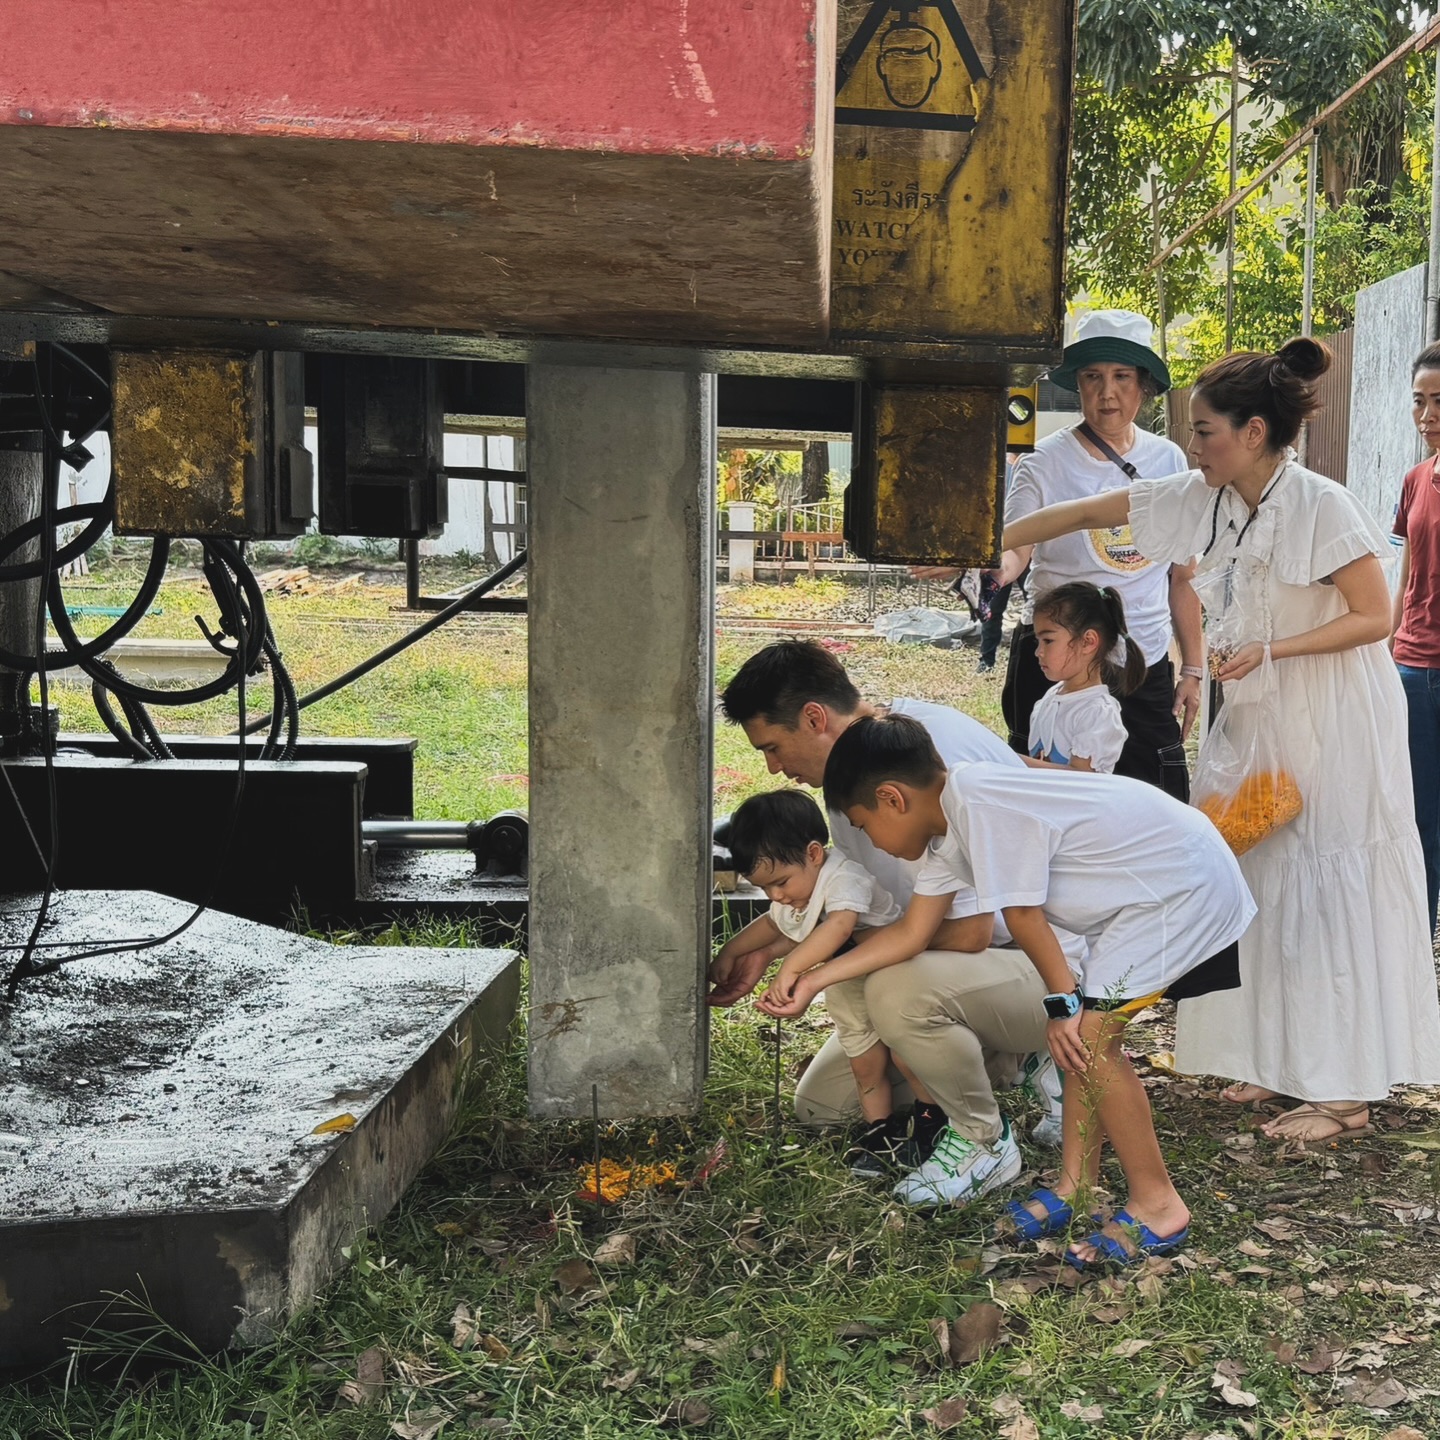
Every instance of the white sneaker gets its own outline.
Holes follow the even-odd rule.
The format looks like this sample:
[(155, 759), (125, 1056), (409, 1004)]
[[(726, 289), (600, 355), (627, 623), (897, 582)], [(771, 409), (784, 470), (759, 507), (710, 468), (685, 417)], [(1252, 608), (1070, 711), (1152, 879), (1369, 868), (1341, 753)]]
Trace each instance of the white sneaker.
[(1039, 1146), (1059, 1149), (1063, 1140), (1063, 1078), (1051, 1055), (1047, 1052), (1033, 1052), (1026, 1058), (1021, 1086), (1046, 1109), (1046, 1114), (1029, 1132), (1030, 1141)]
[(962, 1206), (994, 1190), (1013, 1183), (1022, 1174), (1023, 1162), (1006, 1120), (1000, 1138), (988, 1146), (966, 1139), (948, 1123), (942, 1130), (930, 1158), (896, 1185), (891, 1193), (905, 1204), (920, 1207), (947, 1205)]

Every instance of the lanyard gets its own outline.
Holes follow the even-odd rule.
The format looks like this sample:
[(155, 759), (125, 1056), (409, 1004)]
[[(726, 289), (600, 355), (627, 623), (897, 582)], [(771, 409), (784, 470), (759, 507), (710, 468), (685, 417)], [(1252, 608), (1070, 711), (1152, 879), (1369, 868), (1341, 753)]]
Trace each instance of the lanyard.
[[(1262, 494), (1236, 537), (1233, 548), (1238, 549), (1245, 535), (1259, 513), (1260, 508), (1273, 492), (1283, 476), (1288, 460), (1282, 462), (1280, 467)], [(1202, 553), (1202, 557), (1207, 556), (1214, 547), (1218, 536), (1218, 512), (1224, 491), (1223, 487), (1217, 491), (1212, 509), (1212, 527), (1209, 541)]]

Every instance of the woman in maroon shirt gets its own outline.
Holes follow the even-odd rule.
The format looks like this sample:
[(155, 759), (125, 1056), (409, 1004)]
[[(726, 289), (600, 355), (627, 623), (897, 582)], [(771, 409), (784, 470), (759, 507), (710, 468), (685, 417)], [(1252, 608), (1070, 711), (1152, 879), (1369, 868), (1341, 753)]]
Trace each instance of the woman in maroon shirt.
[(1395, 598), (1391, 645), (1405, 692), (1409, 714), (1409, 743), (1416, 818), (1424, 854), (1430, 929), (1433, 938), (1440, 887), (1440, 343), (1422, 350), (1412, 369), (1412, 412), (1417, 429), (1431, 454), (1405, 476), (1393, 530), (1403, 540), (1400, 579)]

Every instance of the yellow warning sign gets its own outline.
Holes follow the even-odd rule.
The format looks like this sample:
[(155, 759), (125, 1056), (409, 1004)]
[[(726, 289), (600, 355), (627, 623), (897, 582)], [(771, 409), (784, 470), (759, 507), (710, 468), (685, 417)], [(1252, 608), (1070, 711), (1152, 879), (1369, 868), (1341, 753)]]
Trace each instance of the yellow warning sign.
[(837, 63), (836, 124), (947, 131), (970, 131), (977, 123), (979, 107), (975, 86), (987, 79), (985, 68), (953, 0), (934, 0), (930, 3), (890, 3), (886, 0), (873, 0)]

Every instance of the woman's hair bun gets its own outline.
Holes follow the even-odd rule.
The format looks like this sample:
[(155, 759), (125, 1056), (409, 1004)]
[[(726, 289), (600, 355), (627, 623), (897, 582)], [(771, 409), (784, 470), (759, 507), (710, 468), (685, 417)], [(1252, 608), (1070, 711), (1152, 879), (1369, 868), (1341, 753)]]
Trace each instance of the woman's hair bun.
[(1296, 378), (1306, 382), (1316, 380), (1328, 370), (1332, 362), (1332, 353), (1324, 343), (1309, 337), (1296, 337), (1286, 342), (1275, 355), (1276, 362)]

